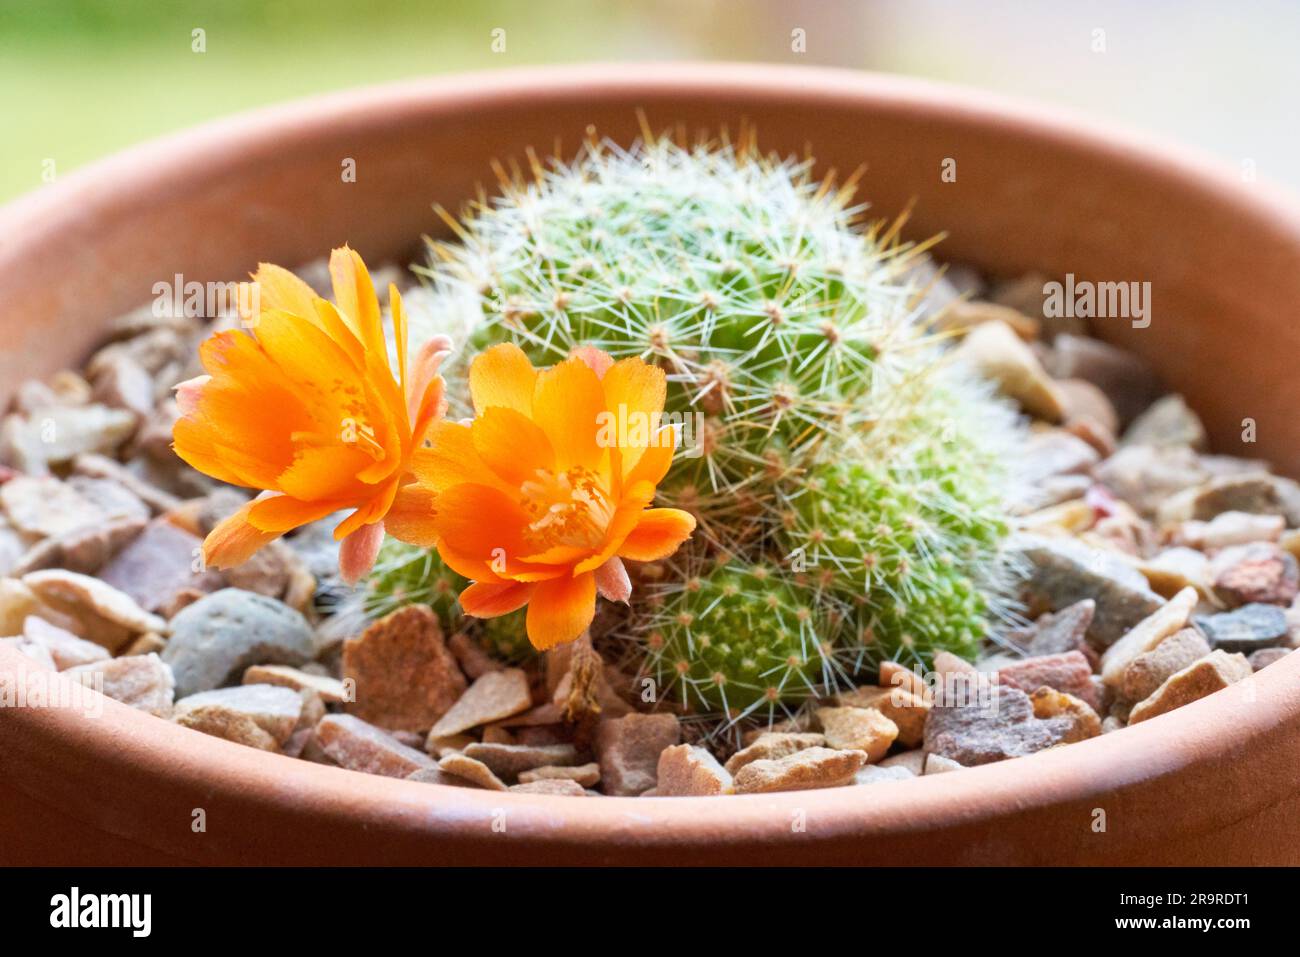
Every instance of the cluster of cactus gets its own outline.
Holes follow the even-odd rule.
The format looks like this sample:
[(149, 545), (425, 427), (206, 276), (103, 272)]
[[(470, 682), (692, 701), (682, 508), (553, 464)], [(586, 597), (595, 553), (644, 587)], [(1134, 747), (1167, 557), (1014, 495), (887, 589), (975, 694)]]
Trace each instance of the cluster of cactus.
[[(890, 659), (924, 663), (940, 648), (971, 656), (1003, 599), (998, 546), (1003, 536), (1004, 454), (1016, 442), (1016, 416), (959, 368), (924, 323), (924, 249), (899, 240), (901, 223), (866, 225), (851, 186), (812, 178), (810, 163), (759, 154), (751, 138), (687, 145), (649, 136), (631, 149), (592, 139), (572, 162), (531, 160), (527, 172), (501, 173), (500, 195), (473, 205), (455, 225), (456, 240), (433, 243), (424, 295), (407, 304), (419, 334), (448, 333), (464, 345), (446, 369), (454, 415), (468, 414), (462, 378), (473, 355), (495, 342), (514, 341), (539, 365), (559, 361), (580, 345), (656, 363), (668, 374), (668, 418), (681, 427), (683, 443), (658, 500), (697, 514), (698, 533), (677, 555), (640, 575), (622, 637), (663, 694), (728, 726), (749, 717), (771, 720)], [(382, 573), (371, 590), (392, 592)]]

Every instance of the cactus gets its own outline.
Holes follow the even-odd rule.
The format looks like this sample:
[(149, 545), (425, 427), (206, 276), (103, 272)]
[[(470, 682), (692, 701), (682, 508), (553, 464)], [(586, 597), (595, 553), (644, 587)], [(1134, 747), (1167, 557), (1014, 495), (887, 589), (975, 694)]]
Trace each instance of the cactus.
[(502, 176), (500, 196), (472, 206), (455, 228), (459, 241), (434, 243), (422, 302), (408, 307), (421, 334), (464, 331), (468, 344), (446, 369), (455, 416), (468, 391), (457, 383), (476, 351), (498, 341), (515, 341), (539, 364), (557, 361), (582, 344), (660, 364), (669, 377), (667, 411), (685, 439), (659, 497), (698, 515), (696, 539), (638, 586), (624, 633), (664, 693), (730, 727), (743, 718), (774, 718), (874, 667), (884, 657), (926, 662), (940, 648), (970, 656), (1005, 601), (998, 545), (1004, 534), (1005, 457), (1019, 434), (1015, 416), (963, 370), (925, 326), (924, 248), (899, 241), (901, 222), (863, 226), (851, 187), (811, 178), (811, 163), (761, 156), (750, 138), (685, 146), (651, 136), (631, 150), (591, 139), (572, 163), (531, 164), (531, 175)]
[(469, 582), (444, 565), (435, 551), (428, 551), (388, 538), (382, 545), (373, 570), (367, 578), (360, 595), (361, 610), (368, 619), (380, 618), (408, 604), (427, 604), (435, 611), (445, 632), (450, 633), (458, 628), (461, 618), (456, 596)]
[(497, 659), (512, 664), (522, 663), (536, 656), (536, 652), (529, 643), (524, 626), (524, 610), (486, 621), (469, 620), (461, 614), (456, 596), (469, 582), (446, 566), (434, 550), (427, 551), (390, 538), (384, 542), (374, 568), (360, 592), (357, 601), (345, 611), (362, 622), (378, 619), (406, 605), (416, 603), (429, 605), (436, 612), (445, 635), (464, 630)]

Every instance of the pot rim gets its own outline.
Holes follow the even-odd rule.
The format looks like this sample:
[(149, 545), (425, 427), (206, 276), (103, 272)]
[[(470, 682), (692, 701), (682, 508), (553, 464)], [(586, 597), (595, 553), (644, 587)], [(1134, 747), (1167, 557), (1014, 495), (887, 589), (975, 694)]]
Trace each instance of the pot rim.
[[(367, 829), (455, 840), (507, 809), (512, 836), (545, 848), (791, 846), (812, 836), (821, 842), (888, 832), (926, 832), (979, 818), (998, 820), (1065, 801), (1085, 806), (1136, 781), (1164, 777), (1190, 765), (1219, 760), (1300, 714), (1300, 655), (1293, 655), (1219, 693), (1120, 732), (1022, 758), (943, 775), (855, 788), (710, 798), (600, 798), (589, 800), (453, 788), (367, 775), (257, 751), (171, 724), (107, 699), (100, 721), (60, 709), (11, 709), (27, 740), (74, 742), (91, 767), (124, 760), (146, 778), (166, 779), (207, 794), (291, 813), (308, 801), (312, 813), (342, 826), (359, 818)], [(230, 178), (268, 153), (342, 123), (364, 128), (382, 106), (385, 124), (400, 123), (405, 115), (450, 115), (488, 103), (550, 103), (581, 98), (594, 85), (605, 91), (692, 95), (731, 94), (759, 99), (794, 95), (808, 105), (857, 103), (928, 117), (963, 115), (967, 121), (1005, 129), (1024, 140), (1054, 143), (1216, 196), (1282, 234), (1300, 238), (1300, 202), (1278, 190), (1245, 185), (1218, 163), (1141, 133), (1116, 134), (1112, 127), (995, 95), (915, 79), (826, 68), (741, 64), (665, 63), (528, 68), (413, 80), (314, 97), (217, 120), (128, 149), (0, 208), (0, 263), (17, 248), (97, 214), (110, 215), (147, 189), (179, 190), (194, 179)], [(1277, 802), (1284, 781), (1237, 797), (1256, 808)], [(0, 647), (0, 681), (28, 660), (15, 650)], [(791, 815), (807, 814), (807, 834), (792, 830)], [(212, 149), (235, 141), (240, 149)]]

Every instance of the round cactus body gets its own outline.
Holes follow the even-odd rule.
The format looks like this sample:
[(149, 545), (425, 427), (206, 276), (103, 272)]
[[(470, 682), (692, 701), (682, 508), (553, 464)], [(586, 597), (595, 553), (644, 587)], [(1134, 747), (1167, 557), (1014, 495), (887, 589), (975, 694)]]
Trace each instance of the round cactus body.
[(655, 589), (662, 600), (651, 619), (644, 623), (647, 666), (661, 692), (698, 711), (721, 713), (733, 720), (756, 713), (766, 716), (781, 706), (804, 699), (824, 684), (831, 657), (817, 611), (793, 584), (768, 565), (748, 567), (719, 566), (681, 582)]

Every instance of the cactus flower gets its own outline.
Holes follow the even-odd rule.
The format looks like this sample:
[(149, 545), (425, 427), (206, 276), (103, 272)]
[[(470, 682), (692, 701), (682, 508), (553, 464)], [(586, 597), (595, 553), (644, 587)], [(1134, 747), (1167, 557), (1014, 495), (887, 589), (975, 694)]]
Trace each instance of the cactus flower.
[(664, 372), (634, 357), (616, 362), (599, 350), (585, 349), (548, 369), (537, 370), (518, 346), (500, 343), (476, 357), (468, 374), (475, 415), (469, 424), (440, 421), (429, 431), (433, 448), (420, 450), (411, 466), (437, 503), (431, 529), (442, 561), (472, 582), (459, 596), (466, 615), (490, 619), (527, 606), (526, 625), (529, 641), (542, 650), (578, 638), (593, 620), (597, 593), (610, 600), (627, 601), (632, 585), (623, 560), (650, 561), (668, 557), (694, 531), (695, 518), (680, 509), (649, 507), (674, 455), (674, 429), (661, 423), (666, 388)]
[(206, 373), (176, 387), (180, 416), (173, 429), (174, 449), (184, 461), (213, 478), (263, 493), (216, 526), (203, 542), (205, 562), (216, 569), (238, 565), (267, 543), (293, 529), (341, 510), (353, 510), (336, 528), (342, 577), (353, 582), (373, 565), (387, 522), (398, 530), (428, 510), (428, 500), (409, 478), (410, 459), (444, 408), (443, 385), (437, 366), (451, 344), (444, 336), (431, 338), (408, 368), (405, 316), (396, 286), (388, 287), (398, 357), (396, 371), (390, 362), (378, 298), (361, 257), (347, 246), (334, 250), (329, 261), (335, 302), (320, 298), (302, 279), (279, 267), (262, 263), (254, 276), (255, 306), (246, 288), (240, 302), (248, 328), (217, 332), (202, 344), (199, 355)]

